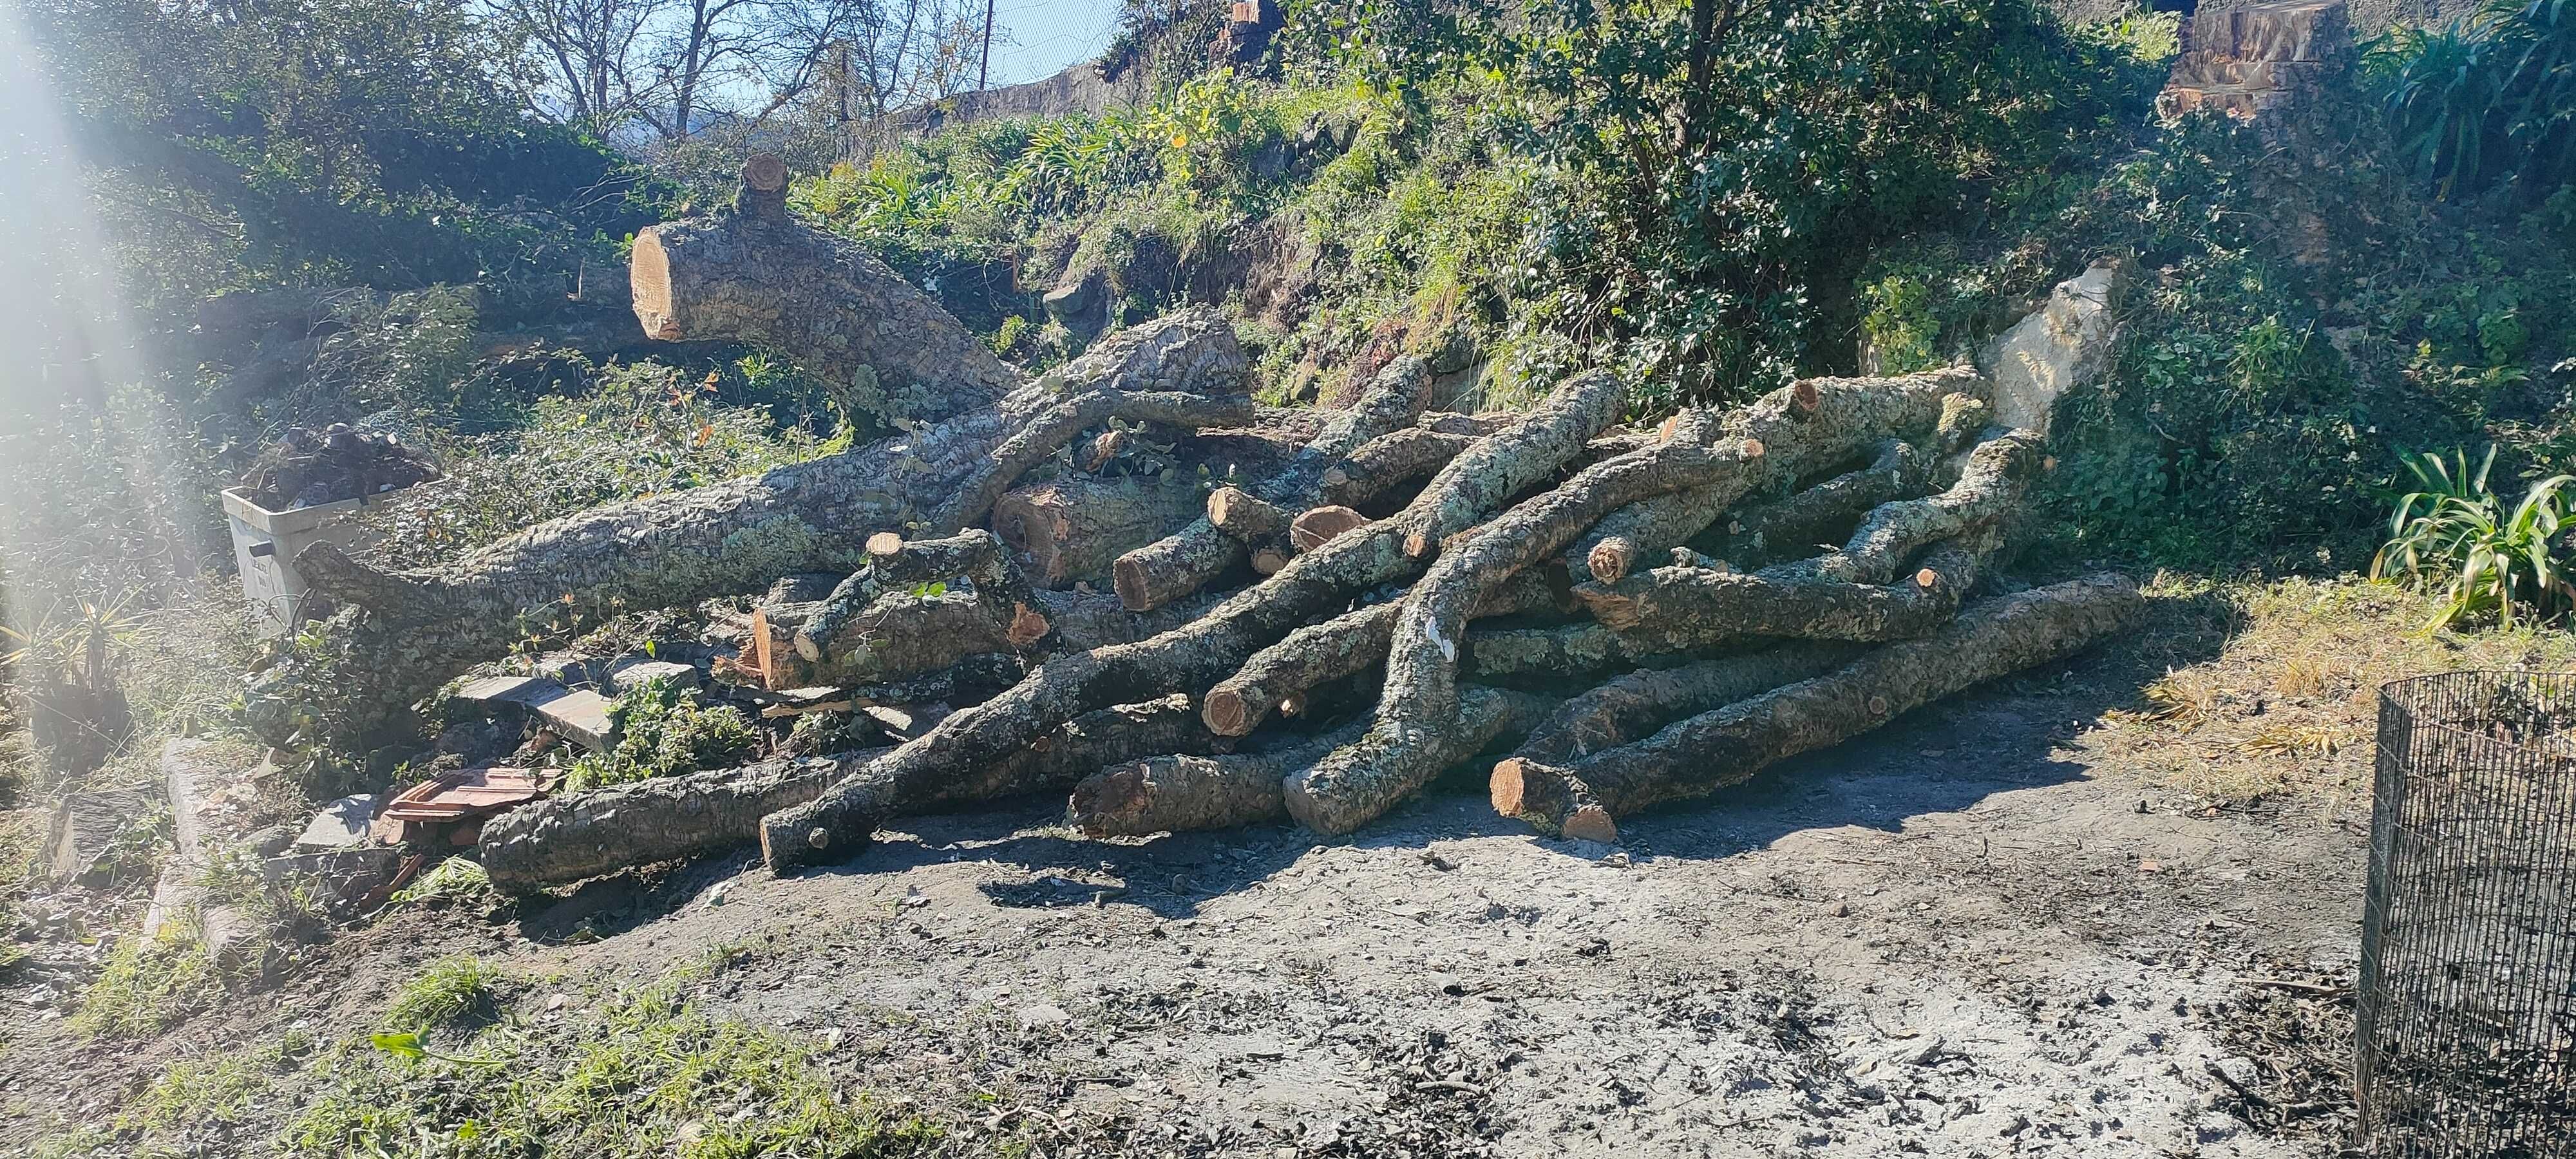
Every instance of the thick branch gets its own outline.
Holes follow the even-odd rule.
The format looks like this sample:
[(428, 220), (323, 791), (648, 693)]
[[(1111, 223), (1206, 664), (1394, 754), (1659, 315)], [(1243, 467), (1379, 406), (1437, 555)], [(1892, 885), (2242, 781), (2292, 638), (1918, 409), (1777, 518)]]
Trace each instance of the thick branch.
[(1561, 703), (1536, 726), (1513, 757), (1543, 763), (1561, 763), (1641, 739), (1676, 719), (1715, 709), (1765, 691), (1816, 676), (1841, 665), (1860, 651), (1856, 645), (1827, 642), (1800, 642), (1761, 652), (1699, 661), (1673, 668), (1640, 670), (1619, 676)]
[[(477, 854), (496, 885), (518, 893), (627, 869), (721, 851), (753, 842), (765, 814), (807, 802), (890, 750), (874, 749), (828, 758), (781, 762), (649, 780), (541, 801), (487, 821)], [(888, 804), (895, 814), (932, 813), (1002, 797), (1059, 790), (1102, 767), (1156, 754), (1220, 752), (1221, 742), (1206, 733), (1184, 696), (1093, 712), (1061, 727), (1037, 743), (930, 791)]]
[(1155, 833), (1222, 828), (1266, 822), (1286, 816), (1282, 778), (1362, 736), (1369, 724), (1364, 718), (1305, 743), (1277, 751), (1216, 756), (1162, 755), (1100, 771), (1076, 784), (1068, 805), (1068, 822), (1090, 836), (1143, 836)]
[(1842, 741), (1885, 724), (1908, 711), (1988, 680), (2072, 655), (2119, 630), (2142, 607), (2137, 585), (2126, 577), (2104, 574), (1973, 604), (1936, 636), (1882, 646), (1839, 670), (1672, 724), (1643, 741), (1601, 751), (1562, 767), (1515, 759), (1496, 765), (1489, 787), (1497, 809), (1543, 828), (1597, 840), (1616, 840), (1615, 819), (1666, 800), (1703, 795), (1742, 782), (1775, 761)]
[[(1248, 735), (1285, 702), (1324, 682), (1359, 674), (1382, 663), (1402, 607), (1392, 602), (1368, 606), (1320, 623), (1302, 627), (1252, 656), (1238, 672), (1213, 687), (1204, 698), (1202, 712), (1210, 728), (1221, 735)], [(1478, 616), (1506, 616), (1555, 608), (1557, 600), (1541, 576), (1527, 575), (1501, 587), (1492, 599), (1475, 610)]]
[(1554, 697), (1472, 685), (1459, 690), (1455, 711), (1436, 729), (1422, 728), (1383, 717), (1364, 734), (1285, 780), (1286, 810), (1305, 826), (1323, 833), (1350, 833), (1411, 795), (1445, 769), (1466, 761), (1497, 741), (1527, 731), (1554, 705)]
[(931, 731), (871, 764), (867, 779), (854, 777), (812, 803), (777, 813), (762, 822), (763, 849), (773, 871), (854, 854), (884, 814), (887, 799), (900, 799), (1018, 750), (1051, 727), (1110, 698), (1150, 690), (1202, 687), (1234, 671), (1259, 647), (1308, 619), (1344, 604), (1360, 591), (1415, 574), (1423, 561), (1401, 549), (1415, 535), (1437, 542), (1489, 516), (1507, 497), (1550, 476), (1614, 417), (1625, 392), (1611, 376), (1592, 374), (1565, 383), (1513, 427), (1488, 438), (1448, 465), (1407, 509), (1367, 533), (1355, 532), (1291, 561), (1278, 574), (1238, 594), (1198, 620), (1145, 642), (1056, 658), (992, 701), (951, 715)]
[(1984, 443), (1973, 451), (1959, 481), (1943, 493), (1921, 499), (1882, 504), (1867, 516), (1841, 552), (1816, 560), (1816, 573), (1826, 578), (1861, 583), (1886, 583), (1899, 573), (1908, 557), (1927, 544), (1953, 538), (1971, 528), (1996, 522), (2018, 506), (2029, 479), (2036, 475), (2044, 459), (2041, 438), (2033, 432), (2017, 431)]

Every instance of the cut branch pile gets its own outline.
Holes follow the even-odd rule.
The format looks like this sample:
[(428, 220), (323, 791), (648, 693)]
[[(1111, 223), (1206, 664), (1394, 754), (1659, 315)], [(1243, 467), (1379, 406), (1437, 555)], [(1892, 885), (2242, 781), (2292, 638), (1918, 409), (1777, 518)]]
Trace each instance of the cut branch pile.
[[(1799, 382), (1739, 408), (1686, 410), (1651, 429), (1615, 425), (1629, 392), (1606, 373), (1564, 380), (1524, 413), (1423, 414), (1429, 372), (1415, 359), (1389, 364), (1348, 410), (1320, 414), (1263, 408), (1245, 394), (1247, 366), (1222, 318), (1197, 310), (1110, 336), (1077, 361), (1024, 385), (929, 300), (857, 248), (788, 219), (753, 165), (735, 215), (647, 229), (634, 248), (637, 311), (655, 336), (763, 341), (932, 419), (897, 438), (719, 487), (616, 505), (537, 527), (436, 574), (379, 574), (321, 544), (301, 559), (318, 589), (362, 609), (347, 630), (435, 638), (449, 663), (498, 654), (530, 607), (664, 607), (769, 588), (777, 577), (825, 568), (848, 575), (825, 595), (784, 589), (752, 610), (721, 670), (752, 690), (851, 712), (899, 688), (978, 689), (893, 746), (627, 784), (524, 808), (484, 827), (481, 852), (495, 882), (524, 889), (756, 841), (773, 870), (853, 857), (889, 819), (1028, 793), (1070, 794), (1070, 821), (1101, 836), (1289, 819), (1324, 833), (1351, 832), (1486, 753), (1495, 808), (1550, 832), (1614, 840), (1620, 819), (1662, 802), (1719, 791), (1783, 757), (1843, 740), (1968, 686), (2071, 654), (2117, 630), (2140, 598), (2116, 575), (1976, 599), (2046, 458), (2036, 435), (1986, 426), (1988, 383), (1973, 370)], [(1176, 487), (1188, 502), (1132, 503), (1140, 489)], [(1049, 503), (1043, 552), (1028, 530)]]

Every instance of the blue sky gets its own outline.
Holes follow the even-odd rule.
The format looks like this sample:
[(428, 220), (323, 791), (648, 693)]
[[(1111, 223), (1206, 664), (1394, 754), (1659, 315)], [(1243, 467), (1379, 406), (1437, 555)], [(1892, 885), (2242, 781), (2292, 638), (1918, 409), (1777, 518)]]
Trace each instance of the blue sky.
[(1074, 63), (1096, 56), (1115, 34), (1120, 0), (996, 0), (995, 17), (998, 41), (1005, 30), (1012, 43), (994, 45), (991, 82), (996, 87), (1042, 78)]

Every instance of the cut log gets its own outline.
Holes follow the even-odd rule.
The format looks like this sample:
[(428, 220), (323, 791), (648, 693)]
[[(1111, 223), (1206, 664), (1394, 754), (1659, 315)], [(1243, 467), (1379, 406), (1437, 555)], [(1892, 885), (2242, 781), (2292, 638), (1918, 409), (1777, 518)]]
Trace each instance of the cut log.
[(1202, 507), (1201, 493), (1191, 484), (1073, 476), (1008, 491), (992, 508), (991, 526), (1004, 540), (1027, 556), (1032, 582), (1044, 588), (1063, 588), (1108, 574), (1119, 556), (1188, 525)]
[(1704, 795), (1741, 782), (1777, 760), (1849, 739), (1932, 701), (2013, 672), (2068, 657), (2123, 628), (2143, 605), (2136, 584), (2122, 575), (2103, 574), (1972, 604), (1941, 632), (1927, 638), (1882, 646), (1838, 670), (1674, 723), (1642, 741), (1600, 751), (1565, 765), (1513, 758), (1495, 766), (1489, 787), (1496, 810), (1545, 830), (1596, 840), (1617, 840), (1616, 819), (1658, 802)]
[[(1315, 504), (1326, 469), (1366, 442), (1411, 421), (1420, 409), (1429, 374), (1420, 358), (1401, 358), (1381, 370), (1350, 409), (1332, 417), (1308, 445), (1282, 469), (1243, 489), (1250, 497), (1291, 513)], [(1164, 539), (1123, 555), (1113, 568), (1113, 585), (1129, 608), (1147, 610), (1193, 593), (1244, 560), (1248, 541), (1264, 537), (1260, 533), (1221, 534), (1213, 521), (1200, 518)]]
[(1447, 432), (1417, 426), (1387, 434), (1368, 441), (1324, 472), (1320, 497), (1332, 504), (1356, 507), (1376, 501), (1403, 484), (1426, 478), (1482, 436)]
[(1378, 725), (1366, 740), (1312, 769), (1290, 795), (1290, 808), (1301, 823), (1328, 833), (1349, 832), (1419, 788), (1438, 770), (1439, 736), (1454, 714), (1459, 645), (1474, 607), (1512, 575), (1555, 556), (1603, 516), (1656, 496), (1689, 491), (1720, 508), (1771, 479), (1791, 479), (1826, 468), (1899, 431), (1933, 429), (1947, 396), (1980, 381), (1971, 369), (1892, 378), (1804, 380), (1733, 412), (1685, 411), (1665, 427), (1663, 442), (1595, 464), (1480, 528), (1472, 540), (1440, 557), (1406, 597), (1390, 649)]
[(1293, 550), (1300, 553), (1314, 550), (1345, 532), (1365, 526), (1371, 521), (1365, 516), (1349, 507), (1330, 505), (1307, 510), (1297, 515), (1290, 523), (1289, 536)]
[(1286, 810), (1282, 778), (1362, 736), (1369, 724), (1364, 718), (1325, 735), (1279, 751), (1211, 756), (1160, 755), (1103, 770), (1075, 784), (1068, 806), (1067, 822), (1093, 837), (1150, 835), (1154, 833), (1226, 828), (1284, 819)]
[(1929, 553), (1913, 575), (1886, 586), (1817, 578), (1793, 563), (1750, 575), (1686, 567), (1659, 568), (1614, 584), (1587, 583), (1575, 586), (1572, 595), (1604, 625), (1622, 633), (1635, 645), (1656, 652), (1686, 651), (1750, 635), (1869, 642), (1914, 638), (1934, 632), (1949, 621), (1999, 541), (1992, 528), (1973, 528)]
[[(1285, 809), (1306, 827), (1327, 833), (1348, 833), (1417, 791), (1445, 769), (1466, 762), (1491, 745), (1525, 733), (1555, 705), (1554, 696), (1467, 685), (1458, 691), (1455, 709), (1438, 730), (1405, 731), (1406, 725), (1390, 730), (1384, 717), (1358, 737), (1284, 780)], [(1385, 778), (1398, 783), (1372, 786), (1369, 778)]]
[[(1330, 680), (1356, 675), (1383, 663), (1401, 607), (1392, 602), (1369, 606), (1291, 632), (1279, 642), (1254, 654), (1238, 672), (1215, 685), (1203, 699), (1202, 712), (1209, 727), (1219, 735), (1246, 736), (1290, 699)], [(1479, 616), (1504, 616), (1553, 609), (1558, 598), (1541, 576), (1527, 575), (1501, 587), (1490, 601), (1476, 609)]]
[(2044, 463), (2043, 440), (2033, 432), (2017, 431), (1983, 443), (1972, 451), (1959, 481), (1942, 493), (1922, 499), (1886, 503), (1871, 511), (1841, 551), (1817, 560), (1816, 573), (1825, 578), (1865, 584), (1886, 584), (1899, 574), (1908, 558), (1926, 545), (1953, 538), (1970, 529), (1996, 522), (2017, 507), (2028, 483)]
[(1219, 487), (1206, 498), (1205, 511), (1206, 520), (1215, 527), (1247, 543), (1285, 534), (1295, 514), (1237, 487)]
[(1766, 651), (1692, 662), (1674, 668), (1641, 670), (1621, 675), (1561, 703), (1533, 728), (1513, 757), (1543, 763), (1562, 763), (1641, 739), (1674, 720), (1715, 709), (1777, 687), (1824, 674), (1859, 654), (1859, 645), (1834, 642), (1797, 642)]
[[(1867, 467), (1837, 475), (1773, 502), (1749, 507), (1703, 540), (1701, 550), (1737, 570), (1750, 571), (1813, 546), (1842, 542), (1861, 518), (1878, 505), (1928, 490), (1938, 459), (1901, 440), (1888, 439)], [(1616, 583), (1595, 567), (1595, 578)]]
[[(762, 816), (812, 800), (827, 788), (891, 749), (873, 749), (826, 758), (779, 762), (646, 780), (538, 802), (486, 821), (477, 854), (495, 885), (512, 892), (526, 892), (641, 866), (715, 853), (753, 843)], [(899, 813), (932, 813), (1008, 796), (1061, 790), (1104, 766), (1164, 753), (1220, 752), (1223, 744), (1206, 732), (1185, 697), (1169, 697), (1155, 702), (1109, 709), (1082, 716), (1022, 751), (896, 807)]]
[(757, 342), (780, 350), (836, 388), (853, 415), (880, 411), (896, 398), (908, 404), (906, 414), (936, 420), (990, 406), (1020, 383), (1020, 377), (933, 299), (912, 286), (862, 246), (839, 235), (801, 225), (757, 190), (745, 203), (750, 212), (649, 226), (637, 232), (629, 259), (633, 308), (647, 335), (665, 341), (716, 340)]
[(1416, 574), (1424, 562), (1400, 549), (1406, 537), (1427, 534), (1436, 542), (1487, 518), (1510, 496), (1553, 475), (1595, 433), (1612, 422), (1625, 394), (1615, 377), (1596, 373), (1576, 377), (1551, 393), (1513, 427), (1489, 437), (1452, 462), (1378, 534), (1342, 536), (1318, 551), (1299, 556), (1274, 576), (1234, 596), (1196, 621), (1144, 642), (1058, 657), (991, 701), (951, 716), (929, 735), (889, 753), (814, 802), (778, 812), (762, 822), (762, 845), (773, 872), (857, 854), (891, 801), (902, 800), (1017, 751), (1065, 720), (1115, 697), (1130, 698), (1140, 690), (1201, 687), (1235, 671), (1256, 649), (1311, 618), (1343, 605), (1358, 592)]
[[(1701, 533), (1748, 491), (1724, 482), (1694, 486), (1650, 496), (1603, 518), (1578, 541), (1566, 564), (1577, 583), (1591, 578), (1593, 546), (1613, 538), (1629, 540), (1629, 550), (1612, 557), (1632, 567), (1640, 559), (1657, 559)], [(1965, 365), (1889, 380), (1916, 384), (1907, 397), (1919, 402), (1925, 389), (1931, 391), (1930, 407), (1913, 406), (1896, 421), (1868, 428), (1877, 432), (1859, 447), (1844, 439), (1798, 439), (1801, 455), (1773, 464), (1767, 485), (1780, 485), (1832, 467), (1884, 437), (1925, 435), (1935, 431), (1948, 411), (1947, 393), (1980, 400), (1992, 391), (1991, 382)], [(1768, 442), (1788, 436), (1797, 426), (1796, 420), (1833, 395), (1848, 395), (1854, 384), (1881, 380), (1820, 378), (1800, 381), (1770, 395), (1764, 400), (1792, 422), (1768, 424), (1768, 434), (1748, 429), (1738, 433)]]
[(755, 611), (753, 628), (754, 662), (766, 687), (774, 689), (881, 682), (947, 668), (970, 655), (1015, 650), (1011, 623), (971, 592), (951, 591), (933, 595), (914, 595), (906, 591), (889, 591), (875, 598), (814, 647), (819, 657), (808, 659), (797, 646), (808, 624), (832, 606), (827, 602), (766, 608)]
[(873, 604), (872, 589), (904, 589), (962, 578), (972, 585), (974, 595), (1003, 629), (1003, 637), (1014, 651), (1029, 651), (1049, 636), (1050, 626), (997, 536), (988, 530), (976, 529), (939, 539), (907, 541), (889, 532), (871, 536), (865, 545), (871, 559), (870, 568), (843, 581), (797, 627), (792, 641), (797, 655), (809, 663), (826, 662), (831, 645)]

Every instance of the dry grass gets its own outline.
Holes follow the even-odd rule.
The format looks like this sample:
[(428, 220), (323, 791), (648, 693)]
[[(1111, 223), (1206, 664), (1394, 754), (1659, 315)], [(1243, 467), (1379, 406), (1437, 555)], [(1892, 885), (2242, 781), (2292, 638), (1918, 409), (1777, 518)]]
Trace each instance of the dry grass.
[(2142, 685), (2136, 704), (2110, 711), (2090, 741), (2109, 761), (2226, 807), (2277, 798), (2305, 799), (2324, 808), (2367, 801), (2379, 685), (2408, 676), (2463, 669), (2576, 670), (2576, 635), (2560, 628), (2419, 632), (2431, 613), (2431, 601), (2387, 585), (2345, 580), (2291, 580), (2236, 584), (2159, 578), (2152, 587), (2159, 611), (2133, 648), (2138, 659), (2164, 667), (2163, 675)]

